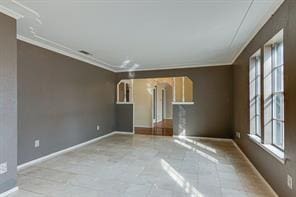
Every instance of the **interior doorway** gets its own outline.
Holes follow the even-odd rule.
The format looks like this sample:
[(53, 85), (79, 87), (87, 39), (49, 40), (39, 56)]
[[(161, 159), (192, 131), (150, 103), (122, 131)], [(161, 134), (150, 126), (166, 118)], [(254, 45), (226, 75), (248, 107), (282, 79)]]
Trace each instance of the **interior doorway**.
[(132, 119), (133, 121), (131, 126), (134, 134), (145, 134), (152, 135), (173, 136), (173, 105), (185, 105), (193, 104), (193, 83), (187, 76), (182, 77), (156, 78), (134, 79), (122, 79), (117, 85), (117, 104), (123, 105), (125, 104), (132, 105), (132, 108), (128, 107), (126, 108), (132, 110)]
[(172, 124), (168, 124), (168, 122), (172, 122), (173, 88), (172, 89), (173, 79), (171, 78), (155, 78), (151, 79), (133, 79), (133, 92), (134, 120), (134, 132), (137, 134), (144, 134), (155, 135), (172, 136), (173, 134), (173, 129)]
[[(156, 86), (153, 88), (152, 95), (152, 117), (153, 117), (151, 133), (153, 135), (168, 136), (172, 136), (173, 134), (173, 122), (172, 115), (167, 116), (166, 108), (172, 108), (172, 98), (170, 95), (170, 99), (167, 99), (166, 95), (166, 91), (168, 94), (172, 94), (171, 87), (163, 84), (159, 84), (160, 87)], [(139, 132), (139, 129), (136, 129), (136, 133)], [(172, 109), (170, 110), (172, 113)]]

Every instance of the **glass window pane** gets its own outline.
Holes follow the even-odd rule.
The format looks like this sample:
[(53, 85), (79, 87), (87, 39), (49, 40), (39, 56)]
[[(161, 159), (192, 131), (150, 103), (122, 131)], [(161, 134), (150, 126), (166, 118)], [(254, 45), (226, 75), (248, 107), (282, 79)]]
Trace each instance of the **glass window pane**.
[(252, 102), (251, 100), (250, 109), (250, 118), (254, 118), (256, 114), (256, 103), (254, 99)]
[(260, 93), (261, 95), (260, 79), (261, 81), (260, 75), (260, 71), (261, 67), (260, 62), (260, 58), (259, 56), (255, 56), (251, 58), (250, 63), (249, 79), (250, 97), (250, 130), (252, 134), (257, 134), (255, 135), (261, 136), (261, 120), (260, 116), (261, 112), (260, 107), (261, 109), (260, 102), (260, 98), (261, 100)]
[(255, 117), (251, 119), (250, 120), (250, 130), (252, 134), (253, 134), (257, 133), (255, 132), (256, 128), (256, 118)]
[(283, 55), (283, 43), (280, 43), (276, 45), (276, 54), (277, 52), (276, 57), (276, 65), (274, 66), (278, 66), (283, 65), (283, 58), (284, 60)]
[(267, 123), (265, 123), (264, 130), (265, 133), (265, 137), (269, 137), (266, 135), (271, 134), (272, 128), (272, 121), (271, 121)]
[(256, 115), (260, 115), (261, 111), (261, 109), (260, 111), (261, 105), (260, 96), (257, 96), (256, 99)]
[(274, 91), (277, 92), (283, 92), (283, 66), (281, 66), (277, 68), (273, 71), (273, 78), (274, 82), (273, 80)]
[(256, 76), (260, 75), (261, 71), (260, 73), (261, 67), (261, 63), (260, 58), (258, 55), (255, 59), (256, 74)]
[(256, 94), (256, 83), (254, 80), (252, 83), (251, 81), (250, 88), (250, 100), (253, 100), (255, 98)]
[(273, 103), (273, 116), (275, 119), (282, 120), (283, 122), (284, 118), (284, 98), (283, 94), (276, 94), (275, 96), (274, 94)]
[(251, 64), (250, 66), (249, 79), (250, 82), (254, 81), (256, 77), (256, 68), (255, 64)]
[(283, 142), (284, 136), (284, 127), (283, 122), (275, 120), (273, 122), (273, 144), (283, 149), (284, 145), (284, 140)]
[(259, 75), (256, 79), (255, 85), (256, 89), (256, 95), (260, 95), (261, 94), (260, 90), (261, 92), (260, 83), (260, 78)]

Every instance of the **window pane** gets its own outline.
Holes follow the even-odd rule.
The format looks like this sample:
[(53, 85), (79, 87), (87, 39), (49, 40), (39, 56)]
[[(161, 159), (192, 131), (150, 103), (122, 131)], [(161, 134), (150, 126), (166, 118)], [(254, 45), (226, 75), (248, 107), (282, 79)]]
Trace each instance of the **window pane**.
[(276, 54), (277, 52), (276, 57), (276, 65), (274, 66), (278, 66), (283, 65), (283, 58), (284, 60), (283, 55), (283, 43), (280, 43), (276, 45)]
[(273, 75), (274, 75), (273, 77), (274, 81), (273, 86), (274, 84), (274, 91), (277, 92), (282, 92), (283, 90), (283, 66), (281, 66), (277, 68), (273, 71)]
[(249, 82), (250, 94), (250, 132), (259, 136), (261, 136), (261, 116), (260, 118), (261, 110), (260, 101), (261, 97), (260, 96), (261, 92), (260, 81), (261, 80), (260, 75), (260, 71), (261, 67), (260, 62), (260, 56), (253, 56), (250, 60)]
[(260, 85), (260, 79), (259, 75), (256, 79), (255, 85), (256, 89), (256, 97), (258, 94), (259, 96), (261, 92), (259, 91), (261, 90)]
[(283, 149), (284, 147), (283, 141), (284, 137), (283, 134), (284, 136), (284, 129), (283, 122), (275, 120), (273, 122), (273, 144)]
[(260, 115), (261, 111), (261, 109), (260, 111), (261, 105), (260, 96), (257, 96), (256, 99), (256, 115)]
[(255, 98), (256, 94), (256, 83), (254, 80), (252, 83), (251, 81), (250, 88), (250, 100), (253, 100)]
[(256, 104), (255, 100), (256, 102), (255, 98), (252, 102), (251, 100), (250, 107), (250, 117), (251, 119), (255, 117), (256, 115)]
[(260, 73), (261, 67), (261, 63), (260, 58), (258, 55), (255, 59), (256, 74), (256, 76), (260, 75), (261, 71)]
[(255, 64), (251, 64), (250, 68), (249, 77), (249, 81), (251, 82), (255, 80), (256, 76), (256, 68)]
[(284, 98), (283, 94), (276, 94), (275, 96), (274, 94), (273, 103), (273, 115), (275, 119), (282, 120), (283, 122), (284, 118)]
[(250, 118), (250, 130), (252, 134), (257, 133), (255, 132), (256, 128), (256, 119), (254, 116), (251, 120)]

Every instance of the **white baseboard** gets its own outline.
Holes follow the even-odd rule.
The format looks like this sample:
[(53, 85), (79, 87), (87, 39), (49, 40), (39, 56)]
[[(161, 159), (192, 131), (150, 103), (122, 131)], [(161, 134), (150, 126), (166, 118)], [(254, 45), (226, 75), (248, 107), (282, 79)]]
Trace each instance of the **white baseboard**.
[(5, 197), (17, 191), (18, 191), (19, 188), (17, 187), (15, 187), (5, 192), (0, 194), (0, 197)]
[(28, 162), (20, 165), (17, 168), (18, 171), (22, 170), (29, 167), (40, 163), (58, 156), (74, 150), (98, 141), (102, 139), (110, 136), (116, 134), (121, 134), (124, 132), (119, 132), (115, 131), (117, 132), (112, 132), (102, 136), (96, 138), (82, 143), (62, 150), (48, 155), (42, 157)]
[(240, 148), (234, 140), (232, 140), (232, 142), (237, 149), (243, 156), (248, 163), (260, 178), (265, 184), (273, 194), (276, 197), (278, 197), (278, 195), (269, 184), (265, 179), (260, 173), (249, 159)]
[(197, 139), (204, 140), (219, 141), (223, 141), (232, 142), (232, 139), (225, 138), (221, 138), (207, 137), (203, 137), (189, 136), (185, 136), (173, 135), (174, 138), (180, 138), (180, 139), (184, 138), (188, 138)]

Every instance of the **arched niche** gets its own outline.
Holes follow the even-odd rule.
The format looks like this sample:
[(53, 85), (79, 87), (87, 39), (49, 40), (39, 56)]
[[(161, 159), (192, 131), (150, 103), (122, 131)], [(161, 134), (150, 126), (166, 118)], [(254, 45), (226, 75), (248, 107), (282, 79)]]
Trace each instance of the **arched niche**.
[(117, 103), (120, 104), (128, 104), (133, 102), (133, 80), (121, 80), (117, 85)]

